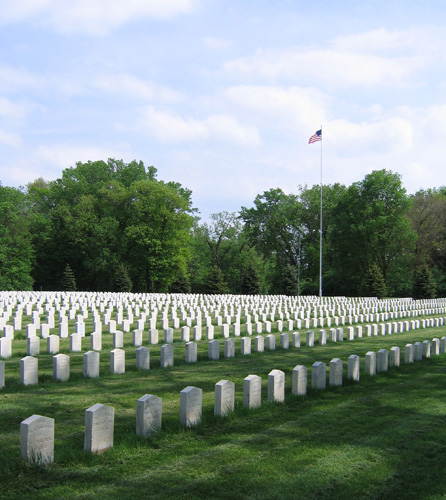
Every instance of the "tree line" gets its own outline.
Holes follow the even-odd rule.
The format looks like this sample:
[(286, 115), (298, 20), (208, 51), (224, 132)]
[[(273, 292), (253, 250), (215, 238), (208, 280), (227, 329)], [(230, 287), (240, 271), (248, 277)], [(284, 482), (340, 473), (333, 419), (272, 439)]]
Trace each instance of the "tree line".
[(320, 241), (322, 234), (323, 295), (416, 297), (423, 298), (446, 296), (446, 187), (420, 190), (412, 196), (406, 193), (399, 174), (386, 170), (376, 170), (349, 186), (338, 184), (322, 186), (323, 214), (321, 231), (321, 186), (300, 186), (297, 193), (287, 195), (279, 188), (273, 188), (256, 196), (251, 207), (242, 207), (238, 213), (222, 212), (211, 214), (209, 221), (201, 221), (192, 205), (191, 191), (177, 183), (158, 180), (156, 168), (134, 161), (129, 163), (111, 159), (106, 161), (85, 162), (64, 170), (58, 180), (47, 182), (40, 178), (20, 189), (0, 186), (0, 290), (69, 290), (200, 293), (315, 295), (319, 293)]

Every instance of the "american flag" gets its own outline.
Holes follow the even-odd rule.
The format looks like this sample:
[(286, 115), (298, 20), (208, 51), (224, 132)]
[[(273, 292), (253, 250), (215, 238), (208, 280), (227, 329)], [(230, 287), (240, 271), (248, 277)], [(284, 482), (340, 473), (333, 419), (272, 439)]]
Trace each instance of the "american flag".
[(317, 130), (314, 135), (311, 136), (309, 140), (309, 144), (311, 144), (315, 142), (323, 140), (322, 139), (322, 130)]

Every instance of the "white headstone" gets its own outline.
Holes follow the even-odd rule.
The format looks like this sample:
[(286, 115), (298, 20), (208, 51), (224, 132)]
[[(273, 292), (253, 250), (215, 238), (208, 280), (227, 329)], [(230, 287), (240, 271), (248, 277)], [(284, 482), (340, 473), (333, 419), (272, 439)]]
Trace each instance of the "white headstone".
[(48, 464), (54, 462), (54, 419), (38, 415), (33, 415), (20, 423), (20, 448), (21, 454), (27, 461), (44, 464)]
[(197, 361), (197, 344), (194, 342), (187, 342), (185, 345), (185, 362), (188, 363), (196, 363)]
[(59, 352), (59, 346), (60, 340), (59, 336), (55, 335), (49, 335), (47, 339), (47, 353), (50, 354), (58, 354)]
[(414, 348), (413, 344), (406, 344), (405, 349), (405, 363), (413, 363), (414, 361)]
[(84, 450), (93, 453), (99, 454), (103, 452), (107, 449), (113, 447), (114, 425), (114, 408), (103, 404), (95, 404), (86, 410), (85, 415), (85, 425), (84, 446)]
[(208, 355), (209, 359), (214, 360), (218, 360), (220, 356), (219, 347), (219, 341), (217, 340), (211, 340), (208, 344)]
[(58, 354), (53, 357), (53, 379), (63, 382), (67, 381), (69, 379), (70, 369), (70, 356), (63, 354)]
[(275, 402), (284, 402), (285, 398), (285, 374), (283, 371), (274, 369), (268, 375), (268, 400)]
[(82, 339), (81, 335), (77, 334), (71, 334), (69, 338), (70, 346), (69, 348), (71, 353), (72, 352), (78, 353), (82, 351), (82, 347), (81, 345)]
[(376, 375), (376, 353), (372, 351), (370, 351), (366, 353), (365, 358), (365, 370), (366, 374), (371, 375)]
[(10, 337), (4, 337), (0, 338), (0, 357), (5, 359), (11, 357), (12, 355), (12, 342)]
[(173, 366), (174, 362), (174, 357), (173, 346), (170, 344), (163, 344), (165, 345), (161, 346), (160, 353), (160, 364), (161, 368), (165, 368)]
[(132, 345), (135, 347), (140, 347), (142, 344), (143, 333), (142, 329), (134, 329), (132, 333)]
[(247, 355), (251, 354), (251, 338), (249, 337), (242, 337), (240, 346), (241, 348), (241, 354), (243, 355)]
[(259, 335), (255, 337), (254, 341), (254, 351), (257, 352), (264, 352), (264, 337), (260, 335)]
[(188, 386), (180, 392), (180, 424), (186, 427), (191, 427), (199, 425), (201, 423), (202, 407), (202, 390), (196, 387)]
[(145, 437), (150, 434), (158, 432), (161, 428), (162, 420), (162, 399), (154, 395), (146, 394), (137, 400), (136, 417), (136, 435)]
[(303, 396), (307, 394), (307, 368), (302, 365), (296, 365), (293, 370), (292, 375), (292, 395), (298, 395)]
[(318, 390), (326, 388), (326, 367), (325, 363), (321, 362), (315, 362), (312, 366), (312, 388)]
[(390, 353), (389, 366), (392, 367), (399, 367), (400, 365), (400, 348), (396, 346), (395, 346), (390, 349)]
[(150, 349), (147, 347), (141, 346), (136, 349), (136, 368), (140, 370), (149, 370), (150, 368)]
[(26, 356), (20, 360), (20, 369), (21, 383), (24, 385), (38, 385), (38, 359), (30, 356)]
[(125, 373), (125, 351), (121, 349), (113, 349), (110, 353), (110, 370), (112, 374), (121, 374)]
[(343, 363), (341, 359), (337, 358), (333, 358), (330, 362), (329, 384), (333, 386), (342, 386), (343, 382)]
[(348, 379), (355, 381), (359, 381), (360, 379), (360, 357), (357, 355), (350, 355), (348, 359)]
[(261, 406), (261, 377), (254, 375), (249, 375), (244, 379), (243, 388), (243, 403), (244, 407), (251, 408), (256, 408)]
[(235, 339), (233, 338), (226, 338), (224, 342), (224, 357), (227, 358), (231, 358), (235, 356)]
[(95, 351), (89, 351), (83, 354), (83, 378), (94, 378), (99, 377), (99, 353)]
[(39, 337), (35, 336), (31, 337), (27, 337), (27, 355), (30, 356), (38, 356), (40, 352), (40, 341)]
[(219, 416), (224, 416), (228, 413), (234, 410), (235, 398), (235, 385), (233, 382), (226, 380), (220, 380), (215, 386), (215, 396), (214, 411), (214, 415)]
[(268, 334), (266, 337), (266, 349), (269, 350), (275, 350), (275, 344), (276, 338), (274, 334)]
[(379, 373), (388, 371), (388, 351), (385, 349), (380, 349), (378, 352), (378, 363), (377, 370)]

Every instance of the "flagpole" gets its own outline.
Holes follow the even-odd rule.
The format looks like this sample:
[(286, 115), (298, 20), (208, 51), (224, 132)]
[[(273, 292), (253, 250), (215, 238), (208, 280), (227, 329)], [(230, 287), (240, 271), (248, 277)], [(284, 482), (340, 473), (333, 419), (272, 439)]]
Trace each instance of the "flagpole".
[[(322, 139), (320, 142), (321, 161), (320, 159), (320, 263), (319, 291), (319, 297), (322, 297), (322, 252), (323, 232), (322, 234), (323, 228), (323, 196), (322, 173)], [(322, 137), (322, 124), (321, 126), (321, 139)]]

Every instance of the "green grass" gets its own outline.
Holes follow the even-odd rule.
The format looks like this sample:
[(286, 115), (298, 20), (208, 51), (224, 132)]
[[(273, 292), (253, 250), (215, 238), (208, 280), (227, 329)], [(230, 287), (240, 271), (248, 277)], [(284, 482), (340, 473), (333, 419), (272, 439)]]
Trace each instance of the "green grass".
[[(52, 355), (45, 354), (47, 345), (42, 340), (39, 358), (39, 386), (23, 387), (19, 379), (19, 360), (27, 354), (23, 329), (13, 342), (13, 357), (6, 360), (6, 387), (0, 391), (0, 499), (99, 498), (166, 498), (333, 499), (446, 498), (446, 355), (436, 356), (411, 365), (404, 365), (404, 345), (446, 335), (446, 329), (429, 328), (405, 333), (360, 339), (307, 349), (302, 331), (302, 349), (281, 350), (277, 334), (276, 351), (240, 356), (240, 340), (236, 338), (236, 358), (224, 359), (222, 340), (220, 361), (207, 360), (207, 340), (199, 342), (197, 364), (187, 365), (184, 361), (184, 346), (175, 332), (175, 366), (163, 370), (159, 366), (160, 345), (151, 347), (151, 371), (142, 372), (135, 369), (135, 349), (131, 344), (131, 334), (125, 334), (126, 374), (110, 375), (109, 352), (112, 347), (111, 336), (104, 332), (99, 379), (82, 378), (82, 354), (70, 353), (70, 380), (62, 384), (52, 379)], [(47, 467), (26, 463), (19, 454), (19, 425), (33, 413), (55, 418), (55, 463)], [(115, 407), (115, 447), (99, 456), (83, 453), (84, 411), (97, 402)], [(311, 387), (311, 365), (316, 361), (330, 362), (336, 356), (344, 361), (344, 386), (309, 392), (305, 398), (291, 395), (291, 374), (295, 364), (307, 365)], [(147, 393), (163, 397), (163, 425), (160, 433), (147, 439), (138, 438), (135, 433), (136, 399)], [(179, 393), (188, 384), (203, 389), (203, 418), (200, 427), (186, 430), (179, 426)], [(401, 367), (373, 377), (364, 375), (364, 355), (369, 350), (390, 349), (394, 344), (401, 348)], [(219, 418), (213, 416), (214, 386), (222, 378), (236, 383), (236, 409), (229, 417)], [(261, 409), (247, 410), (242, 405), (243, 379), (250, 374), (261, 375), (263, 401)], [(282, 404), (267, 403), (267, 375), (274, 368), (286, 373), (286, 402)], [(358, 384), (347, 380), (347, 360), (350, 353), (361, 356), (361, 379)], [(68, 339), (61, 340), (61, 352), (68, 353)], [(83, 339), (83, 352), (89, 349), (89, 339)]]

